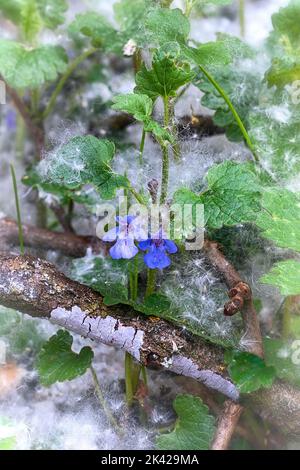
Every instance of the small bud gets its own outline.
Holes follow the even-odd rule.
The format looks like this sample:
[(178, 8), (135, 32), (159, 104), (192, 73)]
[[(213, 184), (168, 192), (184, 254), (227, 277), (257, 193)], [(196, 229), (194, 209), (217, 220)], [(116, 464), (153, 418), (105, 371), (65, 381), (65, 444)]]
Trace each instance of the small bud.
[(158, 190), (159, 184), (157, 179), (153, 178), (148, 183), (148, 189), (151, 196), (151, 197), (153, 204), (155, 204), (157, 199)]
[(132, 39), (128, 39), (130, 40), (125, 44), (123, 48), (123, 52), (124, 56), (130, 57), (133, 56), (136, 51), (137, 47), (137, 46), (136, 42)]

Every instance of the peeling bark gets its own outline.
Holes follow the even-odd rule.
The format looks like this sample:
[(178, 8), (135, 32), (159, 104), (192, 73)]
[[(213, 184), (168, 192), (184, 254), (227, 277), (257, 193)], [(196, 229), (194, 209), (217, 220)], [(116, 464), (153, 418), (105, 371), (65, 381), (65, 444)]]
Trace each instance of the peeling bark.
[[(61, 273), (51, 264), (45, 261), (27, 256), (22, 257), (3, 253), (0, 256), (0, 303), (35, 317), (47, 318), (51, 321), (65, 327), (74, 332), (98, 341), (114, 345), (133, 354), (143, 365), (165, 368), (176, 373), (191, 377), (220, 392), (233, 400), (238, 400), (238, 392), (228, 376), (224, 362), (224, 351), (219, 347), (191, 334), (186, 335), (185, 331), (164, 320), (148, 318), (124, 306), (104, 306), (102, 297), (89, 288), (69, 279)], [(284, 383), (277, 382), (269, 389), (263, 389), (253, 394), (248, 398), (243, 398), (244, 404), (249, 405), (265, 419), (288, 434), (294, 436), (300, 436), (300, 391)]]
[[(242, 279), (231, 263), (224, 256), (218, 244), (206, 239), (204, 246), (204, 252), (209, 262), (217, 271), (224, 280), (228, 287), (231, 299), (228, 303), (234, 303), (236, 297), (242, 297), (242, 304), (238, 305), (241, 310), (244, 322), (245, 332), (243, 339), (243, 345), (248, 351), (261, 357), (263, 356), (263, 351), (262, 340), (258, 318), (252, 301), (251, 290), (249, 286)], [(23, 224), (24, 245), (37, 248), (57, 250), (68, 256), (75, 257), (83, 257), (90, 246), (94, 252), (100, 252), (107, 253), (109, 245), (95, 237), (87, 236), (81, 236), (70, 233), (62, 233), (38, 228), (29, 225)], [(16, 222), (8, 218), (4, 218), (0, 220), (0, 243), (2, 250), (6, 250), (19, 243), (18, 228)], [(227, 303), (224, 308), (229, 308)]]
[(236, 401), (239, 395), (236, 389), (225, 372), (222, 348), (214, 347), (200, 338), (185, 333), (182, 329), (175, 326), (166, 321), (159, 319), (152, 320), (136, 312), (127, 306), (105, 306), (101, 296), (87, 287), (69, 279), (61, 273), (51, 264), (43, 260), (25, 256), (16, 256), (0, 253), (0, 303), (32, 316), (48, 318), (53, 322), (81, 335), (97, 341), (116, 346), (130, 353), (145, 366), (164, 367), (171, 371), (191, 377), (221, 392)]

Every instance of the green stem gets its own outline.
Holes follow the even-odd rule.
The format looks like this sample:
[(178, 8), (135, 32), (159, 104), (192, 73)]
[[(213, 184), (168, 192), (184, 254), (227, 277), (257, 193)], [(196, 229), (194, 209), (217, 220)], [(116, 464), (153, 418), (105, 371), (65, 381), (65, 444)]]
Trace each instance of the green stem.
[(156, 284), (156, 270), (154, 269), (148, 269), (147, 274), (147, 280), (146, 291), (145, 296), (147, 297), (151, 295), (155, 290)]
[(47, 118), (52, 111), (55, 105), (58, 96), (62, 90), (66, 82), (70, 76), (80, 63), (82, 62), (91, 55), (95, 53), (97, 49), (91, 48), (80, 55), (73, 61), (69, 65), (67, 69), (58, 82), (56, 87), (53, 92), (51, 96), (47, 106), (43, 114), (43, 119)]
[(160, 204), (164, 204), (167, 197), (168, 191), (169, 168), (169, 162), (168, 147), (164, 145), (163, 147), (162, 145), (162, 172), (161, 185), (161, 189)]
[(134, 188), (130, 187), (129, 186), (128, 190), (136, 199), (141, 205), (145, 205), (145, 202), (143, 198)]
[(26, 134), (26, 130), (25, 126), (24, 121), (20, 114), (18, 112), (17, 116), (17, 120), (16, 139), (16, 154), (18, 159), (22, 158), (24, 154), (25, 142)]
[(146, 368), (143, 364), (141, 367), (142, 378), (145, 385), (146, 387), (148, 384), (147, 370)]
[(146, 132), (144, 126), (143, 128), (142, 135), (141, 139), (139, 153), (140, 151), (140, 162), (142, 165), (143, 159), (143, 155), (145, 143)]
[(123, 433), (118, 424), (107, 404), (102, 391), (100, 385), (96, 372), (92, 365), (91, 364), (90, 369), (94, 384), (95, 392), (99, 401), (100, 405), (101, 405), (109, 423), (110, 423), (118, 435), (122, 436), (124, 434)]
[(185, 13), (184, 13), (187, 18), (189, 18), (191, 14), (194, 4), (194, 0), (186, 0), (185, 3)]
[(31, 91), (31, 105), (32, 115), (34, 116), (38, 115), (39, 106), (40, 96), (40, 91), (37, 89), (35, 89)]
[[(168, 146), (164, 145), (162, 145), (162, 168), (161, 185), (161, 189), (160, 204), (164, 204), (167, 196), (168, 190), (169, 168), (169, 161)], [(163, 100), (164, 108), (164, 124), (165, 128), (168, 128), (169, 124), (169, 117), (170, 119), (169, 112), (169, 100), (167, 96), (164, 96)]]
[(18, 233), (19, 237), (20, 251), (21, 255), (24, 255), (24, 241), (22, 225), (21, 218), (21, 214), (19, 202), (18, 191), (16, 177), (14, 167), (11, 163), (10, 167), (13, 184), (13, 186), (15, 198), (16, 209), (17, 215)]
[(132, 377), (132, 372), (133, 360), (131, 355), (127, 352), (125, 352), (125, 386), (126, 402), (129, 407), (132, 405), (134, 395)]
[(234, 117), (241, 131), (249, 149), (250, 149), (256, 162), (259, 163), (259, 159), (256, 153), (253, 145), (249, 135), (238, 113), (235, 108), (230, 99), (224, 90), (203, 66), (199, 65), (199, 68), (220, 94), (228, 106)]
[(241, 36), (244, 37), (245, 35), (245, 0), (239, 0), (239, 14), (240, 32)]
[(133, 282), (133, 299), (135, 302), (138, 296), (138, 255), (136, 255), (134, 259), (134, 265)]
[(135, 74), (136, 74), (140, 71), (142, 64), (142, 52), (140, 48), (137, 48), (133, 56), (133, 61)]
[(178, 136), (177, 129), (175, 122), (175, 101), (173, 100), (169, 102), (170, 118), (170, 119), (172, 123), (172, 134), (174, 139), (174, 143), (172, 146), (173, 153), (175, 161), (180, 161), (181, 157), (181, 152), (180, 145), (178, 140)]

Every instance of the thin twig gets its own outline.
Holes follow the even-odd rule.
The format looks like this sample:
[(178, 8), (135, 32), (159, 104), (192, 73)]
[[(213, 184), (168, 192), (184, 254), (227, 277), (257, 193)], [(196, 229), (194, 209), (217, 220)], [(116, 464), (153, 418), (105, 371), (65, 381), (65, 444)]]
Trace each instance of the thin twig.
[(209, 262), (218, 272), (224, 280), (229, 289), (229, 295), (232, 299), (224, 306), (224, 313), (228, 312), (231, 308), (241, 311), (244, 324), (245, 333), (243, 339), (243, 344), (248, 351), (260, 357), (264, 356), (263, 345), (258, 316), (254, 306), (250, 287), (241, 278), (239, 274), (231, 263), (230, 263), (222, 252), (218, 243), (208, 240), (206, 240), (204, 244), (204, 251)]
[(218, 425), (211, 448), (213, 450), (227, 450), (243, 410), (243, 408), (241, 405), (230, 400), (226, 400), (224, 404), (223, 410), (218, 420)]
[(16, 91), (13, 89), (5, 82), (7, 92), (11, 99), (15, 107), (16, 107), (23, 119), (29, 132), (31, 135), (35, 145), (36, 151), (37, 156), (40, 157), (44, 146), (44, 133), (41, 128), (36, 125), (33, 120), (25, 104)]

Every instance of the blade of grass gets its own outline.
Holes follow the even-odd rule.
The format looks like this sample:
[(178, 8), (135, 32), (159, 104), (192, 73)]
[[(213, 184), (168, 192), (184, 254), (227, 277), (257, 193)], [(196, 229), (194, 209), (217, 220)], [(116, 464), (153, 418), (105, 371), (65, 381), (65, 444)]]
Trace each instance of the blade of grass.
[(19, 202), (18, 191), (16, 177), (14, 167), (11, 163), (10, 165), (11, 175), (12, 176), (13, 186), (14, 191), (16, 208), (17, 216), (18, 231), (19, 237), (20, 251), (21, 255), (24, 255), (24, 241), (22, 225), (21, 218), (21, 214)]

